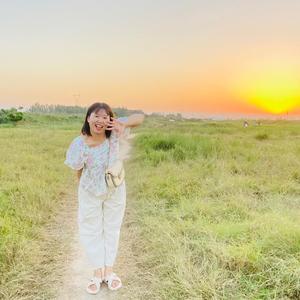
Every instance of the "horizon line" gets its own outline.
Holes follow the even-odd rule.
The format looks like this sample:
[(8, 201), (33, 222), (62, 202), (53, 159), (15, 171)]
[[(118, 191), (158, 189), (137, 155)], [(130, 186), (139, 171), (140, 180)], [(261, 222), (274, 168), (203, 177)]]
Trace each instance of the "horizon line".
[[(163, 116), (180, 114), (182, 118), (189, 119), (200, 119), (223, 120), (236, 120), (248, 118), (249, 119), (260, 119), (283, 120), (300, 120), (300, 112), (286, 112), (279, 114), (275, 114), (264, 112), (253, 113), (233, 112), (225, 112), (189, 111), (160, 111), (146, 110), (134, 108), (130, 108), (122, 106), (116, 106), (115, 108), (121, 108), (129, 110), (137, 110), (141, 111), (147, 115), (156, 114), (163, 115)], [(23, 109), (28, 109), (35, 104), (27, 105), (6, 105), (0, 104), (0, 109), (7, 109), (23, 107)], [(59, 105), (67, 107), (79, 107), (84, 108), (89, 106), (77, 105), (53, 104), (42, 104), (37, 102), (36, 104), (52, 106), (59, 106)]]

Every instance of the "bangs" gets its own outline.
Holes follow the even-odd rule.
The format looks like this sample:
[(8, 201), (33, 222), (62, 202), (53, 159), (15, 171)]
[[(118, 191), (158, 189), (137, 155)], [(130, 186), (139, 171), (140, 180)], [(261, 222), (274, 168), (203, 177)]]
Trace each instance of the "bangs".
[(104, 110), (108, 116), (110, 115), (109, 111), (104, 107), (99, 107), (99, 106), (95, 108), (91, 113), (97, 114), (99, 111)]

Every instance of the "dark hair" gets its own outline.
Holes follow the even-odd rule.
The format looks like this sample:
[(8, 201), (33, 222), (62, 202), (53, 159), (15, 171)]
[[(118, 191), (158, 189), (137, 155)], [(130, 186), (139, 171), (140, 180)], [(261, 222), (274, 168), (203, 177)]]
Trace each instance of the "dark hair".
[[(96, 102), (97, 103), (94, 103), (88, 108), (83, 126), (82, 127), (81, 132), (83, 135), (87, 135), (91, 136), (90, 128), (89, 124), (87, 120), (90, 115), (94, 112), (98, 112), (100, 109), (104, 109), (109, 116), (111, 117), (115, 116), (114, 115), (111, 108), (108, 104)], [(105, 130), (106, 137), (109, 138), (111, 134), (111, 130)]]

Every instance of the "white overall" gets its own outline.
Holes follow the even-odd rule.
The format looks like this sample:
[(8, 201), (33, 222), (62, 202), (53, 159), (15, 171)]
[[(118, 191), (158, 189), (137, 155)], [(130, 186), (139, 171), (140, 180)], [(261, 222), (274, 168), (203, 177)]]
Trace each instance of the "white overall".
[(120, 230), (124, 214), (126, 203), (126, 186), (125, 181), (112, 193), (108, 193), (100, 196), (96, 196), (89, 192), (79, 187), (78, 190), (78, 202), (79, 206), (78, 215), (78, 221), (80, 242), (84, 247), (90, 263), (94, 269), (101, 268), (105, 266), (113, 266), (116, 258), (119, 240)]

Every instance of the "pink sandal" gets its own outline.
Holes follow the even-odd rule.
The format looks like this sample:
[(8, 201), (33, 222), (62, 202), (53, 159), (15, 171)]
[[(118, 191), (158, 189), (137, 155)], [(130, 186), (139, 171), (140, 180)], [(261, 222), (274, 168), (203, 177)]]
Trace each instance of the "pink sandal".
[[(112, 290), (116, 290), (122, 287), (122, 283), (120, 278), (114, 273), (113, 272), (104, 278), (106, 279), (104, 280), (107, 284), (109, 289)], [(113, 287), (112, 284), (113, 281), (119, 281), (119, 284), (117, 286)]]
[[(95, 276), (93, 277), (92, 277), (90, 281), (87, 285), (86, 290), (89, 294), (93, 294), (94, 295), (98, 293), (100, 289), (101, 284), (103, 281), (103, 280)], [(89, 288), (93, 285), (95, 285), (96, 286), (96, 290), (93, 290)]]

